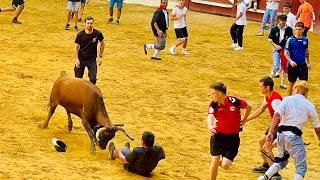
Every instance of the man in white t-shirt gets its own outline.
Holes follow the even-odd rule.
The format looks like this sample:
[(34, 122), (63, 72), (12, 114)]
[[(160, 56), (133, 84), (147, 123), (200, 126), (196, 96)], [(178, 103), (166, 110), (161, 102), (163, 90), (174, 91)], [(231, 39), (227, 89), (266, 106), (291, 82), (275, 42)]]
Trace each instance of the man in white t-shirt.
[(233, 43), (230, 47), (237, 51), (243, 50), (243, 34), (244, 28), (247, 23), (246, 12), (247, 8), (245, 4), (244, 0), (238, 0), (237, 7), (237, 11), (236, 18), (232, 25), (230, 29), (230, 33), (233, 41)]
[(286, 23), (289, 27), (294, 28), (294, 27), (296, 23), (297, 22), (296, 17), (292, 12), (291, 14), (291, 4), (288, 2), (284, 4), (283, 11), (284, 14), (287, 15), (287, 23)]
[(185, 6), (185, 0), (179, 0), (177, 5), (173, 8), (171, 15), (171, 20), (174, 20), (174, 28), (177, 40), (176, 44), (172, 46), (169, 50), (171, 54), (176, 54), (176, 48), (181, 45), (183, 46), (183, 48), (181, 54), (188, 55), (191, 53), (187, 51), (188, 33), (186, 19), (187, 8)]
[(279, 6), (280, 0), (267, 0), (266, 3), (266, 7), (264, 15), (262, 21), (261, 29), (259, 34), (257, 35), (259, 36), (263, 36), (264, 34), (264, 32), (267, 28), (266, 24), (269, 22), (270, 24), (270, 28), (271, 28), (276, 25), (275, 22), (275, 18), (276, 20), (277, 13)]

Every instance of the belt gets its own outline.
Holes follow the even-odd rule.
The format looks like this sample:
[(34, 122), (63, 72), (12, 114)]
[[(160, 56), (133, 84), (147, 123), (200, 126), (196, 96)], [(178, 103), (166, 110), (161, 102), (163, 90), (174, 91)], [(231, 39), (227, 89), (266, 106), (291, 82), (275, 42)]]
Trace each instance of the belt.
[(294, 126), (287, 126), (281, 125), (280, 127), (279, 125), (278, 132), (281, 133), (284, 131), (289, 131), (295, 134), (296, 135), (301, 137), (302, 133), (302, 131), (298, 128)]

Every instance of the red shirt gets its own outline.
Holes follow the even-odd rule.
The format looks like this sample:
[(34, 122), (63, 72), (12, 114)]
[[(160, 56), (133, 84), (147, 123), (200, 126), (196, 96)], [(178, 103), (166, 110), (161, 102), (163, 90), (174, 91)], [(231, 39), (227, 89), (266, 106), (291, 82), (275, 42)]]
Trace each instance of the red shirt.
[(210, 103), (209, 107), (208, 114), (213, 114), (217, 120), (217, 122), (215, 130), (218, 132), (225, 134), (237, 134), (240, 132), (241, 118), (241, 114), (240, 110), (247, 107), (247, 102), (244, 100), (239, 99), (235, 97), (229, 96), (227, 96), (224, 102), (224, 105), (213, 102)]
[(267, 95), (265, 98), (266, 103), (267, 101), (268, 108), (271, 118), (273, 118), (274, 114), (274, 113), (276, 109), (273, 108), (272, 104), (274, 100), (278, 100), (282, 101), (283, 98), (282, 97), (278, 92), (272, 92), (271, 97), (270, 95), (270, 99)]

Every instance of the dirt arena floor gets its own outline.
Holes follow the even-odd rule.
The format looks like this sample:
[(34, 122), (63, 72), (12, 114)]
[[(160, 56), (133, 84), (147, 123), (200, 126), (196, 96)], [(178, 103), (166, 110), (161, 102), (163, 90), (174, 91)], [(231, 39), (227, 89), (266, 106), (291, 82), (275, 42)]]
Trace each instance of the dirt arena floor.
[[(156, 135), (156, 144), (164, 147), (167, 158), (159, 163), (153, 174), (152, 179), (208, 179), (209, 157), (209, 135), (206, 124), (207, 108), (210, 101), (208, 94), (208, 87), (212, 82), (223, 81), (228, 85), (230, 94), (245, 98), (256, 108), (263, 101), (258, 89), (258, 79), (269, 73), (272, 64), (271, 55), (271, 48), (266, 38), (255, 36), (259, 28), (259, 23), (252, 22), (245, 28), (244, 52), (235, 52), (227, 48), (231, 43), (229, 35), (229, 27), (232, 22), (230, 18), (192, 12), (188, 14), (191, 56), (170, 55), (167, 48), (163, 55), (163, 61), (153, 62), (143, 52), (143, 43), (154, 42), (150, 27), (150, 21), (155, 8), (132, 5), (126, 5), (120, 27), (106, 23), (106, 2), (91, 0), (84, 14), (96, 17), (96, 28), (104, 33), (107, 45), (103, 65), (99, 68), (98, 85), (103, 92), (109, 113), (114, 123), (124, 123), (126, 128), (136, 139), (131, 146), (140, 146), (140, 137), (144, 130), (152, 130)], [(11, 25), (12, 14), (0, 14), (0, 66), (0, 179), (143, 179), (142, 177), (128, 173), (122, 167), (119, 161), (110, 161), (107, 151), (97, 150), (95, 157), (90, 154), (88, 137), (79, 119), (74, 116), (74, 129), (70, 134), (67, 130), (67, 117), (63, 108), (59, 107), (51, 120), (48, 129), (40, 129), (39, 125), (46, 119), (48, 100), (53, 83), (63, 69), (73, 76), (73, 50), (76, 33), (72, 30), (68, 32), (64, 30), (65, 20), (65, 1), (46, 1), (34, 0), (28, 2), (21, 18), (22, 25)], [(257, 140), (269, 124), (269, 119), (267, 111), (263, 116), (245, 126), (245, 130), (241, 134), (241, 144), (239, 153), (230, 171), (220, 170), (219, 179), (238, 180), (256, 179), (259, 175), (251, 172), (251, 168), (261, 163)], [(320, 67), (319, 58), (319, 45), (320, 37), (310, 34), (311, 61), (313, 68), (310, 75), (310, 98), (320, 111), (319, 83)], [(308, 165), (307, 180), (320, 179), (320, 164), (319, 143), (309, 123), (303, 134), (305, 141), (312, 143), (307, 147), (308, 157)], [(50, 143), (53, 137), (62, 139), (68, 146), (67, 153), (57, 153)], [(281, 173), (285, 179), (292, 179), (294, 172), (293, 162), (291, 160), (289, 166)], [(119, 132), (114, 140), (117, 145), (123, 145), (128, 139)], [(175, 40), (172, 23), (168, 35), (168, 45), (172, 45)], [(10, 5), (8, 0), (0, 0), (0, 6)], [(284, 94), (284, 90), (279, 90), (279, 80), (277, 80), (277, 90)]]

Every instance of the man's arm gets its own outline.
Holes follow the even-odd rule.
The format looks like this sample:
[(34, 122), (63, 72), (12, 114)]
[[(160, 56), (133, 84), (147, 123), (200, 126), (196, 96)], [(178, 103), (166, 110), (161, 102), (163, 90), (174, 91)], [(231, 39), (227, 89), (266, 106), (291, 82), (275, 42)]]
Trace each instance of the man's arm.
[(79, 44), (75, 43), (75, 49), (74, 54), (75, 52), (74, 56), (75, 54), (75, 63), (76, 67), (80, 68), (78, 67), (80, 67), (80, 63), (78, 55), (79, 54), (80, 46)]
[(296, 19), (297, 21), (300, 17), (301, 12), (301, 8), (299, 6), (298, 11), (296, 15)]
[(248, 117), (246, 121), (243, 121), (243, 125), (244, 124), (258, 117), (265, 111), (267, 107), (267, 103), (264, 102), (255, 112)]
[(286, 49), (284, 54), (288, 61), (292, 67), (296, 67), (298, 65), (291, 59), (290, 54), (291, 53), (287, 50)]
[(306, 63), (309, 65), (310, 64), (309, 51), (310, 50), (306, 49)]
[(243, 15), (243, 13), (241, 11), (240, 14), (237, 18), (236, 16), (236, 19), (235, 19), (233, 24), (235, 24), (237, 20), (241, 18)]
[(124, 165), (130, 164), (129, 163), (126, 159), (126, 157), (122, 154), (121, 149), (118, 149), (116, 150), (119, 158)]
[(278, 50), (281, 50), (283, 48), (281, 46), (276, 44), (277, 43), (274, 43), (272, 39), (269, 38), (268, 40), (273, 47)]
[(103, 39), (100, 43), (100, 47), (99, 56), (101, 59), (103, 56), (104, 51), (105, 47), (105, 42)]
[(248, 104), (247, 105), (245, 109), (245, 114), (242, 120), (242, 122), (247, 122), (248, 117), (250, 114), (252, 110), (252, 105)]

